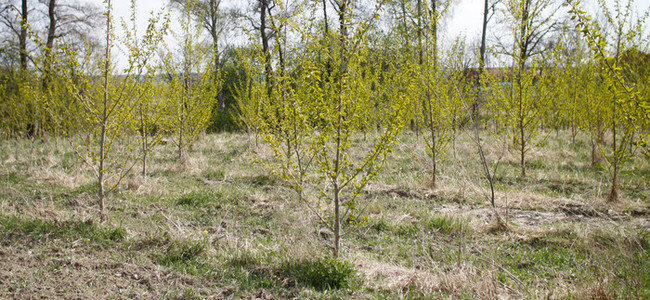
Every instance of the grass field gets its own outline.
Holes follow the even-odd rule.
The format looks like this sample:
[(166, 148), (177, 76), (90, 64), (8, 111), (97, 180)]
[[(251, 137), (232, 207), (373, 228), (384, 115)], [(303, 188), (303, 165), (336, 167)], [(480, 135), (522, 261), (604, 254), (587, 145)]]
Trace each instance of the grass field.
[[(247, 134), (220, 134), (203, 136), (183, 162), (178, 161), (172, 144), (156, 148), (150, 160), (149, 177), (137, 176), (137, 167), (107, 199), (108, 221), (100, 224), (94, 184), (89, 172), (66, 140), (5, 140), (0, 142), (0, 298), (126, 299), (131, 298), (177, 299), (226, 298), (263, 299), (284, 298), (347, 299), (446, 298), (474, 299), (519, 298), (581, 299), (650, 298), (650, 163), (638, 154), (623, 168), (621, 202), (607, 204), (608, 174), (603, 168), (591, 167), (589, 142), (582, 136), (572, 145), (568, 133), (551, 134), (545, 142), (528, 154), (527, 178), (519, 178), (517, 155), (504, 152), (499, 142), (485, 138), (489, 162), (500, 161), (497, 171), (497, 211), (492, 209), (485, 197), (487, 191), (474, 146), (467, 133), (462, 131), (441, 162), (437, 189), (429, 189), (429, 161), (421, 139), (410, 133), (403, 135), (377, 178), (365, 190), (359, 204), (358, 218), (345, 226), (340, 260), (330, 258), (331, 235), (304, 203), (299, 203), (290, 187), (255, 160), (268, 158), (270, 151)], [(506, 226), (495, 224), (495, 212), (504, 218)], [(363, 136), (357, 141), (363, 148)]]

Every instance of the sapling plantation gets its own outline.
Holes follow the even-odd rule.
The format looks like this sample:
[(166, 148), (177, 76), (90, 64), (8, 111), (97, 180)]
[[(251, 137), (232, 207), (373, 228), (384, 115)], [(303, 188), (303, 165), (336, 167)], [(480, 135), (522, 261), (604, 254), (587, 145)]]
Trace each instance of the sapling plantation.
[[(101, 298), (128, 290), (134, 298), (561, 298), (648, 298), (650, 120), (648, 8), (633, 1), (519, 0), (480, 0), (482, 25), (478, 38), (468, 35), (451, 36), (450, 24), (460, 14), (458, 0), (171, 0), (148, 15), (138, 15), (139, 0), (128, 1), (129, 18), (116, 18), (116, 7), (127, 1), (7, 0), (0, 7), (0, 249), (0, 282), (9, 288), (0, 297), (72, 297)], [(85, 288), (64, 279), (59, 287), (50, 275), (59, 272), (90, 280)]]

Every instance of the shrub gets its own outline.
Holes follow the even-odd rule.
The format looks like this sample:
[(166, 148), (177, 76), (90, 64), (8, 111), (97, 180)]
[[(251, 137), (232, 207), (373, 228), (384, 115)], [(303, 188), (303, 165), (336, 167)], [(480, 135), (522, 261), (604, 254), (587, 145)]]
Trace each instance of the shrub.
[(310, 286), (318, 290), (326, 290), (333, 289), (350, 288), (358, 277), (353, 265), (345, 261), (340, 261), (334, 258), (329, 257), (320, 259), (293, 261), (287, 262), (282, 266), (282, 270), (289, 276), (293, 278), (298, 282), (305, 285)]

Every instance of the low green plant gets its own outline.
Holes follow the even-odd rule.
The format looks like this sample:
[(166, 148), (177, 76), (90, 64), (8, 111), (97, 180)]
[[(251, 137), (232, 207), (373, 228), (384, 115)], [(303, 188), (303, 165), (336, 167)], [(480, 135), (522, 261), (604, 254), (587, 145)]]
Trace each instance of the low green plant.
[(371, 222), (371, 228), (378, 232), (381, 232), (388, 231), (391, 229), (391, 225), (383, 218), (378, 218), (380, 219), (373, 219)]
[(462, 232), (466, 230), (468, 226), (467, 221), (460, 218), (444, 215), (437, 215), (439, 216), (434, 216), (424, 221), (424, 226), (427, 231), (438, 231), (444, 234), (457, 234)]
[(407, 237), (411, 237), (417, 234), (418, 230), (418, 227), (414, 224), (410, 224), (406, 223), (408, 224), (403, 224), (396, 226), (396, 233), (400, 236)]
[(120, 227), (105, 227), (99, 226), (91, 221), (66, 221), (60, 222), (38, 219), (28, 219), (18, 216), (0, 216), (0, 229), (1, 227), (0, 239), (7, 240), (17, 240), (25, 237), (29, 237), (34, 241), (40, 242), (57, 239), (70, 240), (75, 240), (80, 238), (104, 246), (111, 246), (118, 242), (122, 241), (127, 237), (127, 233), (125, 229)]
[(282, 266), (282, 271), (300, 283), (314, 288), (320, 291), (334, 289), (339, 289), (352, 288), (358, 279), (357, 272), (351, 263), (330, 257), (318, 259), (293, 261), (286, 262)]
[(249, 251), (243, 251), (239, 253), (236, 253), (233, 257), (228, 260), (228, 265), (229, 265), (235, 268), (249, 268), (261, 265), (261, 257)]
[(198, 240), (175, 240), (161, 253), (154, 254), (154, 260), (161, 265), (170, 267), (187, 264), (193, 262), (205, 252), (207, 248), (206, 242)]
[(21, 176), (15, 173), (7, 173), (9, 174), (0, 175), (0, 182), (4, 182), (8, 184), (15, 184), (19, 183), (24, 180), (24, 177)]
[(223, 180), (225, 176), (225, 173), (223, 169), (207, 169), (202, 172), (203, 179), (204, 178), (210, 180)]
[(78, 155), (73, 151), (66, 151), (62, 156), (61, 160), (61, 164), (62, 168), (66, 170), (70, 170), (75, 168), (78, 162)]
[(181, 195), (176, 201), (177, 205), (190, 206), (204, 206), (222, 197), (219, 194), (211, 191), (194, 191)]

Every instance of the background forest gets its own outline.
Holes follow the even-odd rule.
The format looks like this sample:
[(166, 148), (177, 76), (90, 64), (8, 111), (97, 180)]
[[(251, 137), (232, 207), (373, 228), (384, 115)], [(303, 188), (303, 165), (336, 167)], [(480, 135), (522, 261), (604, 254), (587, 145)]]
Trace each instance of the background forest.
[[(481, 39), (449, 38), (444, 29), (456, 2), (437, 0), (248, 0), (170, 0), (168, 9), (139, 17), (134, 0), (130, 19), (115, 19), (112, 0), (97, 3), (68, 0), (5, 0), (0, 3), (0, 240), (0, 285), (7, 287), (6, 297), (48, 295), (52, 297), (239, 298), (498, 298), (644, 298), (650, 296), (649, 236), (650, 128), (650, 53), (647, 20), (650, 10), (639, 11), (633, 1), (595, 1), (596, 12), (588, 13), (584, 5), (575, 0), (484, 0)], [(72, 279), (80, 275), (91, 280), (82, 285)], [(142, 17), (149, 19), (144, 32), (139, 24)], [(169, 27), (175, 17), (179, 26)]]

